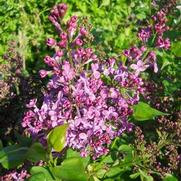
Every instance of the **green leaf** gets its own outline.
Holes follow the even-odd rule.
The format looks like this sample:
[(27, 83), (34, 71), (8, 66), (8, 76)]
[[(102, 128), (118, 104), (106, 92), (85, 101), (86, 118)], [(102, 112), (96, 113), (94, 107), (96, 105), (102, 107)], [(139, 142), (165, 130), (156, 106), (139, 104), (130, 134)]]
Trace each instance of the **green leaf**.
[(178, 57), (181, 57), (181, 50), (180, 52), (181, 48), (181, 42), (175, 42), (177, 43), (173, 43), (171, 47), (171, 50), (174, 54), (175, 55)]
[(46, 151), (40, 143), (34, 143), (29, 149), (27, 155), (27, 159), (33, 162), (36, 162), (41, 160), (46, 161)]
[(70, 158), (63, 161), (61, 166), (51, 167), (50, 169), (55, 177), (59, 179), (65, 180), (68, 181), (87, 181), (88, 179), (88, 178), (85, 172), (83, 164), (81, 159), (77, 158)]
[(124, 152), (128, 152), (129, 153), (133, 151), (131, 150), (133, 150), (131, 146), (124, 144), (120, 146), (118, 150)]
[(146, 18), (146, 14), (143, 12), (141, 12), (137, 14), (136, 17), (141, 20), (145, 19)]
[(101, 179), (102, 178), (103, 178), (107, 171), (106, 169), (101, 169), (97, 171), (96, 176)]
[(166, 174), (165, 179), (164, 177), (163, 181), (178, 181), (178, 179), (172, 175), (168, 174)]
[(91, 181), (100, 181), (96, 176), (92, 176), (91, 179)]
[(67, 151), (66, 156), (66, 158), (73, 158), (80, 157), (80, 153), (76, 151), (69, 148)]
[(101, 6), (109, 6), (110, 4), (110, 0), (102, 0)]
[(112, 155), (107, 155), (107, 156), (103, 158), (101, 162), (108, 164), (113, 163), (114, 162), (111, 156)]
[(122, 171), (122, 169), (118, 166), (114, 166), (116, 167), (111, 167), (107, 173), (106, 174), (107, 177), (113, 177), (121, 173)]
[(11, 145), (6, 147), (1, 150), (0, 151), (0, 162), (4, 168), (8, 169), (13, 168), (22, 164), (26, 158), (27, 153), (29, 148), (27, 147), (22, 147), (19, 145)]
[(138, 171), (137, 173), (131, 174), (130, 177), (132, 179), (136, 179), (139, 175), (140, 177), (140, 173)]
[(152, 176), (149, 176), (146, 172), (139, 169), (141, 180), (142, 181), (154, 181)]
[(54, 179), (50, 172), (47, 168), (39, 166), (35, 166), (31, 168), (30, 172), (32, 176), (31, 176), (29, 180), (32, 181), (38, 181), (36, 180), (41, 181), (53, 181)]
[(164, 113), (153, 108), (149, 105), (143, 102), (139, 102), (137, 105), (133, 106), (134, 111), (133, 116), (135, 120), (143, 121), (152, 119), (156, 117), (156, 116), (167, 115), (169, 114)]
[(56, 127), (52, 130), (50, 132), (47, 137), (48, 137), (48, 141), (49, 145), (51, 145), (55, 151), (56, 151), (60, 152), (64, 147), (66, 139), (66, 132), (68, 127), (69, 126), (65, 124), (65, 125), (58, 126)]
[(86, 166), (87, 166), (90, 159), (90, 157), (89, 156), (85, 157), (81, 157), (79, 152), (76, 151), (69, 148), (67, 151), (66, 156), (66, 158), (77, 158), (81, 160), (83, 164), (84, 168), (86, 168)]
[(48, 181), (45, 176), (42, 172), (38, 173), (37, 173), (31, 176), (28, 180), (29, 181)]
[(124, 157), (124, 161), (129, 162), (127, 161), (131, 161), (133, 156), (132, 155), (133, 148), (131, 146), (123, 144), (123, 145), (120, 146), (118, 150), (121, 152), (125, 153), (126, 155)]

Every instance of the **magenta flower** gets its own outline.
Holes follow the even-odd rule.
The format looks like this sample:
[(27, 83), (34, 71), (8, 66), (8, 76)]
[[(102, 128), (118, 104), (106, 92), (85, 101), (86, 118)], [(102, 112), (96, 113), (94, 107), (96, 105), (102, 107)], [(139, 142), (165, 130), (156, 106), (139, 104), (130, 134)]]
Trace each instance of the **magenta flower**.
[(75, 44), (78, 46), (82, 46), (83, 45), (83, 41), (79, 38), (78, 38), (75, 40)]
[(44, 70), (40, 70), (39, 73), (41, 78), (44, 78), (48, 75), (48, 71)]
[(80, 28), (80, 33), (82, 36), (86, 36), (88, 33), (88, 31), (83, 27)]
[(59, 17), (62, 18), (63, 18), (66, 12), (68, 7), (67, 6), (65, 3), (61, 3), (60, 5), (59, 3), (57, 7), (59, 12)]
[(141, 29), (138, 34), (139, 39), (144, 42), (147, 42), (150, 37), (151, 37), (151, 32), (152, 34), (151, 29), (150, 27), (146, 27), (146, 28)]
[(124, 51), (124, 55), (131, 60), (137, 60), (138, 61), (141, 57), (145, 51), (147, 49), (143, 46), (140, 48), (138, 48), (134, 46), (128, 50), (126, 50)]
[(141, 74), (139, 73), (144, 71), (150, 66), (143, 63), (145, 62), (142, 62), (140, 59), (137, 63), (138, 64), (132, 64), (130, 67), (134, 70), (136, 75), (137, 75)]
[(156, 59), (156, 55), (155, 52), (151, 51), (151, 53), (150, 51), (146, 60), (147, 63), (151, 65), (149, 66), (152, 66), (154, 68), (154, 72), (157, 73), (158, 72), (158, 68)]
[(51, 47), (55, 45), (56, 45), (56, 41), (54, 39), (50, 38), (48, 38), (47, 41), (47, 45)]
[(170, 48), (171, 44), (170, 46), (170, 42), (169, 38), (163, 39), (163, 38), (159, 36), (156, 42), (156, 45), (157, 47), (166, 49), (166, 50)]
[(62, 71), (63, 69), (62, 74), (64, 76), (67, 81), (68, 79), (68, 81), (73, 79), (75, 75), (74, 69), (72, 68), (71, 67), (69, 63), (70, 62), (64, 61), (64, 63), (62, 67)]

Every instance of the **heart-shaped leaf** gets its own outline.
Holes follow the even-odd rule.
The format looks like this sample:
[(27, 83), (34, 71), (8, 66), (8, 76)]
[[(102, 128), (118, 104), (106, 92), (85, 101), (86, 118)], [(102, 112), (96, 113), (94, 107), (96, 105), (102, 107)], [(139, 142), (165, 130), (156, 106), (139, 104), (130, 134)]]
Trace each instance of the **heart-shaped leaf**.
[(156, 116), (160, 116), (167, 115), (169, 114), (164, 113), (153, 108), (149, 105), (143, 102), (139, 102), (137, 105), (133, 106), (134, 111), (133, 116), (135, 120), (143, 121), (148, 120), (150, 120), (156, 117)]
[(51, 130), (47, 137), (48, 139), (49, 146), (50, 145), (52, 146), (54, 150), (59, 152), (64, 148), (66, 140), (66, 134), (68, 126), (68, 125), (65, 124), (63, 125), (55, 127), (53, 130)]

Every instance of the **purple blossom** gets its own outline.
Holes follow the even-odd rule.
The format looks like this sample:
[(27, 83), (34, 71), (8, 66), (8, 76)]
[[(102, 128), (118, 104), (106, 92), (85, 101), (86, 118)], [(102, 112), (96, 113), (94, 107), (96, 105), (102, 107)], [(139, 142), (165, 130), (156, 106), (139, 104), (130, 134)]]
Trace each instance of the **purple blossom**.
[(156, 55), (154, 51), (151, 51), (151, 53), (150, 51), (146, 60), (147, 63), (151, 65), (150, 66), (154, 68), (154, 72), (157, 73), (158, 72), (158, 68), (157, 64)]
[(140, 48), (138, 48), (134, 46), (133, 47), (129, 49), (124, 51), (124, 55), (131, 60), (137, 60), (138, 61), (141, 57), (145, 51), (147, 49), (143, 46)]
[(39, 73), (41, 78), (44, 78), (48, 75), (48, 71), (44, 70), (40, 70)]
[(151, 32), (152, 34), (151, 29), (150, 27), (146, 27), (146, 28), (141, 29), (138, 34), (139, 39), (144, 42), (147, 42), (150, 37), (151, 37)]
[(1, 176), (0, 175), (0, 180), (5, 181), (22, 181), (27, 180), (30, 176), (27, 171), (28, 170), (22, 169), (18, 171), (17, 170), (13, 170), (6, 174), (7, 175)]
[(132, 64), (130, 67), (134, 70), (136, 75), (137, 75), (141, 74), (139, 73), (144, 71), (150, 66), (145, 64), (143, 64), (145, 63), (141, 61), (143, 60), (140, 60), (136, 63), (138, 64)]
[(157, 42), (156, 40), (156, 45), (157, 47), (166, 49), (166, 50), (170, 48), (170, 42), (169, 38), (163, 39), (162, 37), (158, 37)]
[(83, 27), (80, 28), (80, 33), (82, 36), (86, 36), (88, 33), (88, 31)]
[(56, 45), (56, 41), (54, 39), (50, 38), (48, 38), (47, 41), (47, 45), (51, 47), (52, 46)]
[(79, 38), (78, 38), (75, 40), (75, 44), (78, 46), (82, 46), (83, 45), (83, 41)]
[(62, 18), (63, 18), (66, 12), (68, 7), (67, 6), (65, 3), (60, 3), (62, 4), (58, 4), (57, 6), (59, 13), (59, 17)]

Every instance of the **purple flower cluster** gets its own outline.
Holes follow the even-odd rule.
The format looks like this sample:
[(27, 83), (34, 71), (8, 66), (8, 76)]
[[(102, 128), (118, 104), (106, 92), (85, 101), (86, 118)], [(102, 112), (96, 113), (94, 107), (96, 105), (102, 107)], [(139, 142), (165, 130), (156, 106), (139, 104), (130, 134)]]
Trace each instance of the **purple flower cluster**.
[(153, 25), (151, 27), (150, 25), (146, 27), (141, 29), (138, 33), (138, 36), (141, 41), (145, 43), (150, 39), (152, 35), (155, 36), (156, 36), (156, 41), (155, 45), (156, 47), (166, 49), (166, 50), (170, 48), (170, 42), (169, 38), (164, 38), (163, 35), (165, 31), (169, 30), (169, 28), (166, 24), (167, 20), (166, 15), (167, 15), (164, 8), (159, 11), (153, 16), (152, 17), (153, 21)]
[(146, 43), (149, 39), (151, 37), (152, 31), (151, 27), (145, 27), (147, 28), (142, 28), (138, 33), (138, 38), (142, 41)]
[(3, 176), (0, 176), (0, 180), (3, 181), (23, 181), (29, 178), (30, 175), (26, 172), (28, 171), (24, 169), (19, 170), (21, 171), (16, 171), (14, 170), (10, 172)]
[[(128, 122), (128, 116), (132, 115), (132, 110), (131, 106), (138, 103), (140, 94), (144, 92), (142, 79), (135, 72), (120, 64), (113, 58), (109, 58), (108, 60), (100, 60), (98, 56), (94, 53), (93, 49), (86, 44), (90, 34), (88, 28), (85, 24), (80, 24), (78, 19), (76, 16), (72, 16), (65, 26), (58, 21), (64, 15), (67, 8), (66, 4), (59, 4), (52, 9), (50, 16), (52, 22), (61, 32), (59, 33), (60, 41), (57, 41), (51, 38), (47, 39), (47, 45), (55, 49), (54, 57), (46, 56), (43, 61), (50, 67), (49, 70), (40, 70), (40, 76), (43, 78), (50, 74), (51, 78), (47, 85), (47, 90), (44, 94), (44, 99), (41, 107), (39, 109), (36, 105), (37, 100), (35, 99), (31, 100), (27, 107), (30, 109), (26, 113), (22, 123), (22, 126), (28, 130), (33, 135), (39, 137), (41, 134), (46, 132), (59, 125), (68, 124), (69, 126), (67, 133), (66, 145), (75, 149), (79, 150), (82, 156), (90, 154), (95, 158), (108, 153), (108, 146), (115, 137), (120, 136), (123, 132), (132, 130), (132, 124)], [(139, 57), (141, 53), (136, 48), (135, 55), (128, 53), (132, 58)], [(144, 51), (143, 47), (140, 51)], [(142, 66), (140, 63), (138, 66)]]
[[(166, 50), (170, 48), (170, 42), (169, 38), (164, 38), (163, 35), (165, 31), (169, 30), (169, 28), (166, 24), (167, 20), (166, 16), (168, 11), (164, 8), (159, 11), (153, 16), (152, 17), (153, 21), (152, 25), (148, 25), (148, 26), (141, 29), (138, 33), (138, 38), (141, 40), (142, 44), (140, 48), (138, 47), (133, 46), (133, 47), (127, 50), (125, 50), (123, 54), (127, 57), (128, 61), (128, 65), (130, 65), (130, 67), (135, 73), (137, 75), (144, 71), (149, 67), (153, 68), (155, 73), (158, 72), (158, 68), (156, 59), (156, 55), (155, 51), (152, 50), (156, 49), (155, 50), (159, 48), (166, 49)], [(150, 51), (146, 43), (147, 43), (149, 39), (151, 39), (152, 37), (153, 46)]]
[(125, 50), (123, 54), (127, 57), (128, 61), (128, 66), (129, 64), (131, 65), (129, 67), (133, 70), (136, 75), (139, 75), (140, 73), (145, 71), (148, 67), (153, 67), (154, 69), (155, 74), (158, 70), (156, 59), (156, 55), (154, 51), (149, 51), (145, 46), (141, 46), (140, 48), (133, 46), (133, 47), (127, 50)]
[(164, 39), (163, 34), (165, 31), (169, 30), (169, 28), (166, 24), (167, 21), (166, 14), (163, 10), (160, 10), (160, 11), (156, 13), (157, 14), (153, 16), (154, 24), (155, 22), (154, 29), (157, 35), (156, 45), (157, 47), (166, 49), (166, 50), (170, 48), (170, 42), (169, 38)]
[(62, 19), (64, 16), (67, 10), (67, 5), (63, 3), (58, 5), (57, 5), (53, 7), (50, 14), (49, 19), (59, 32), (60, 30), (61, 32), (61, 26), (59, 22), (59, 19)]

